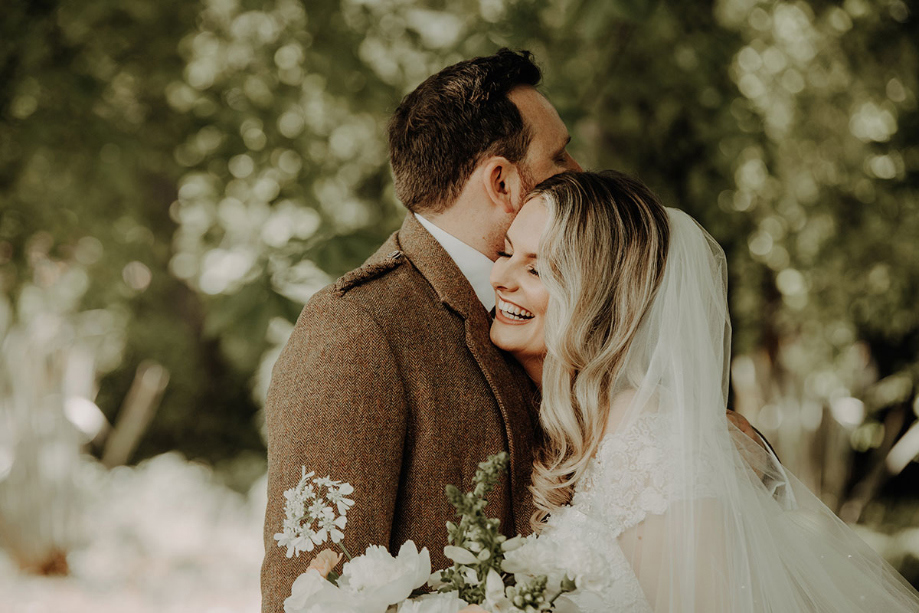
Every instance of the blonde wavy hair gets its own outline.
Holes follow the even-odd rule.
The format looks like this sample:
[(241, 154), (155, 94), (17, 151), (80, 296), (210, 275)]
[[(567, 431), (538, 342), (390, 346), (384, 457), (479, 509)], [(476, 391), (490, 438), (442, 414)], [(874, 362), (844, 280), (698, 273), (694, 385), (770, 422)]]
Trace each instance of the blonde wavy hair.
[(540, 241), (538, 257), (541, 278), (550, 296), (545, 325), (546, 355), (543, 370), (540, 418), (546, 438), (536, 460), (530, 489), (537, 509), (530, 521), (535, 531), (540, 531), (548, 515), (570, 501), (575, 483), (580, 479), (603, 437), (614, 392), (613, 385), (635, 333), (661, 282), (670, 240), (670, 229), (666, 211), (654, 194), (642, 183), (621, 173), (610, 171), (601, 173), (565, 172), (539, 184), (528, 197), (543, 197), (548, 210), (548, 221)]

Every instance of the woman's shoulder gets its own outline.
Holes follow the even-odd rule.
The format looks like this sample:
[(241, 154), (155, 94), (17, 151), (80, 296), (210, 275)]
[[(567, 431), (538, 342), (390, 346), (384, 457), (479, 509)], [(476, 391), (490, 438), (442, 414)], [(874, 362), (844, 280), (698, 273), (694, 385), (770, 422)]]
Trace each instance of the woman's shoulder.
[(603, 440), (629, 428), (634, 423), (646, 415), (655, 415), (659, 413), (659, 406), (656, 394), (649, 395), (645, 397), (639, 397), (638, 390), (634, 389), (625, 389), (614, 394), (611, 400), (609, 412), (603, 435)]
[(665, 513), (672, 495), (673, 458), (665, 446), (666, 436), (661, 436), (666, 424), (662, 415), (657, 412), (644, 412), (632, 419), (628, 425), (605, 435), (573, 499), (574, 506), (579, 507), (586, 513), (600, 518), (617, 532), (635, 525), (649, 514)]

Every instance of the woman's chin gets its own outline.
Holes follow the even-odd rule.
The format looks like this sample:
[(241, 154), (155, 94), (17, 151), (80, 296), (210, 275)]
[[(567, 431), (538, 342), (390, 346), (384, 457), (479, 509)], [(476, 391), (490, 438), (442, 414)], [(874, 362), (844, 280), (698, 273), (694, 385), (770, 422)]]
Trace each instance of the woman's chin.
[(490, 339), (492, 343), (500, 349), (507, 350), (505, 346), (503, 346), (503, 340), (501, 332), (501, 325), (498, 321), (493, 321), (490, 330)]
[(501, 350), (514, 354), (519, 348), (519, 342), (514, 342), (512, 330), (508, 330), (508, 326), (496, 320), (492, 325), (490, 332), (490, 337), (493, 344)]

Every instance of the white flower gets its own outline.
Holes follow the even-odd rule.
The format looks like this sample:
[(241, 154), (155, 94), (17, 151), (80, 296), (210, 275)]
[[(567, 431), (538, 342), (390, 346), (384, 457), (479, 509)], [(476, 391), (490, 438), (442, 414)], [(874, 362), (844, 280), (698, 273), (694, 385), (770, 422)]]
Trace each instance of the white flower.
[(525, 539), (523, 544), (514, 550), (506, 553), (502, 566), (503, 571), (514, 574), (517, 583), (524, 583), (527, 579), (540, 575), (547, 575), (547, 590), (552, 591), (557, 591), (567, 572), (567, 564), (572, 561), (561, 550), (561, 545), (557, 539), (548, 538), (531, 535)]
[(309, 507), (306, 511), (310, 516), (316, 517), (321, 515), (327, 511), (332, 511), (331, 507), (326, 506), (324, 499), (316, 499)]
[(435, 590), (439, 589), (441, 587), (447, 583), (443, 579), (443, 571), (439, 570), (431, 574), (427, 582), (427, 586)]
[(474, 554), (468, 550), (460, 547), (450, 545), (444, 548), (444, 553), (447, 558), (458, 564), (467, 565), (477, 564), (478, 560)]
[(479, 585), (480, 581), (476, 571), (474, 568), (466, 567), (464, 570), (463, 574), (466, 584), (473, 586)]
[(328, 581), (316, 570), (309, 570), (297, 577), (292, 586), (291, 595), (284, 602), (285, 613), (306, 613), (314, 609), (318, 606), (338, 599), (340, 590), (335, 585)]
[[(293, 540), (294, 553), (297, 555), (302, 552), (312, 552), (316, 544), (320, 544), (315, 542), (315, 534), (310, 530), (308, 530), (303, 532)], [(291, 557), (289, 549), (287, 557)]]
[(318, 478), (314, 480), (315, 484), (320, 487), (324, 487), (330, 490), (337, 483), (327, 476), (323, 478)]
[(521, 544), (513, 550), (505, 552), (505, 558), (502, 564), (502, 570), (509, 573), (533, 575), (542, 574), (539, 570), (551, 564), (555, 552), (552, 551), (552, 547), (547, 538), (539, 539), (535, 534), (525, 538)]
[(278, 542), (278, 546), (283, 547), (287, 547), (287, 557), (289, 558), (293, 556), (295, 549), (294, 541), (298, 537), (294, 533), (285, 529), (284, 533), (276, 533), (273, 538)]
[(583, 591), (602, 592), (609, 584), (610, 580), (608, 564), (598, 552), (588, 548), (584, 548), (572, 563), (567, 575), (573, 578), (578, 589)]
[(429, 594), (410, 600), (404, 601), (398, 608), (397, 613), (456, 613), (469, 604), (458, 597), (456, 592), (444, 593)]
[(339, 513), (343, 515), (347, 513), (347, 510), (354, 505), (354, 501), (345, 497), (354, 492), (353, 487), (348, 483), (342, 483), (339, 487), (329, 490), (327, 497), (330, 503), (334, 503), (337, 507)]
[(346, 516), (335, 516), (334, 511), (330, 508), (326, 508), (324, 513), (320, 516), (316, 518), (319, 528), (317, 534), (313, 539), (316, 544), (320, 544), (329, 538), (335, 543), (341, 542), (345, 534), (341, 531), (345, 528), (347, 521)]
[(412, 541), (407, 541), (401, 548), (397, 557), (391, 556), (385, 548), (373, 545), (369, 546), (364, 554), (357, 557), (345, 564), (339, 582), (340, 589), (352, 595), (366, 608), (367, 613), (383, 613), (388, 605), (398, 603), (408, 598), (413, 590), (424, 585), (431, 573), (430, 555), (425, 547), (419, 552)]
[(347, 524), (347, 519), (345, 515), (340, 515), (332, 519), (330, 515), (324, 518), (322, 526), (329, 531), (331, 540), (336, 543), (341, 541), (345, 535), (339, 530), (344, 530)]
[(501, 613), (516, 610), (510, 601), (506, 596), (506, 592), (504, 582), (499, 573), (494, 568), (490, 569), (486, 579), (485, 599), (481, 605), (483, 608), (492, 613)]
[(501, 546), (503, 551), (506, 552), (514, 551), (525, 543), (526, 541), (524, 537), (518, 534), (518, 535), (514, 537), (503, 542)]
[(286, 517), (282, 525), (282, 532), (273, 535), (280, 547), (287, 547), (287, 557), (310, 551), (329, 540), (335, 543), (341, 542), (344, 537), (343, 531), (347, 523), (346, 512), (355, 502), (343, 497), (355, 491), (350, 484), (334, 481), (328, 477), (316, 478), (303, 467), (302, 476), (296, 486), (284, 492)]
[(609, 568), (602, 555), (583, 542), (550, 533), (540, 536), (531, 535), (524, 540), (524, 544), (513, 551), (506, 553), (502, 568), (505, 572), (514, 573), (518, 583), (527, 578), (542, 575), (547, 575), (547, 591), (557, 592), (562, 580), (567, 576), (574, 580), (578, 590), (600, 592), (607, 586), (609, 579)]

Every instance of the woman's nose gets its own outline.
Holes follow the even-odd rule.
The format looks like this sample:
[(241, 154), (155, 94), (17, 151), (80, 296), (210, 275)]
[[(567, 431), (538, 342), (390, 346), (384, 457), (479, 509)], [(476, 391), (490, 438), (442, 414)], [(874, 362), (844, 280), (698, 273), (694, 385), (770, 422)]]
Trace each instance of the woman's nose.
[(495, 262), (491, 272), (490, 281), (492, 287), (497, 290), (502, 289), (510, 290), (514, 287), (513, 276), (511, 273), (508, 258), (502, 258)]

